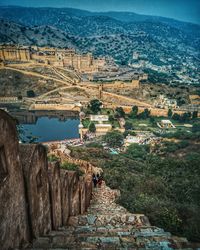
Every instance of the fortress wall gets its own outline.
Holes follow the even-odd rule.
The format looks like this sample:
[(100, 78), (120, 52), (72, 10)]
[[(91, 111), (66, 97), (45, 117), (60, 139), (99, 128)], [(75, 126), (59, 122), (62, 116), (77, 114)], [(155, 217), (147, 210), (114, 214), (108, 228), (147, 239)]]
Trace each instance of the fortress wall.
[(62, 225), (66, 226), (68, 222), (69, 216), (69, 186), (68, 171), (61, 169), (61, 198), (62, 214)]
[[(161, 109), (152, 107), (142, 107), (138, 106), (138, 113), (144, 112), (143, 111), (147, 108), (149, 109), (147, 110), (150, 110), (152, 116), (159, 116), (168, 117), (168, 109)], [(132, 109), (133, 106), (131, 105), (123, 105), (121, 106), (125, 112), (126, 113), (130, 113)], [(115, 109), (121, 105), (113, 104), (107, 104), (103, 106), (106, 108), (108, 108)], [(181, 115), (182, 114), (188, 111), (184, 110), (173, 110), (173, 113), (176, 113)], [(136, 103), (135, 105), (137, 105)]]
[(1, 249), (18, 248), (26, 247), (33, 239), (47, 234), (49, 231), (58, 229), (61, 226), (68, 226), (69, 215), (77, 215), (86, 211), (90, 203), (92, 192), (92, 176), (93, 166), (88, 162), (69, 158), (73, 162), (79, 163), (85, 174), (80, 177), (76, 172), (60, 169), (59, 163), (48, 163), (46, 149), (42, 144), (19, 144), (14, 120), (4, 111), (0, 111), (0, 201), (0, 243)]
[(69, 183), (69, 210), (70, 214), (68, 215), (73, 216), (78, 215), (80, 212), (80, 207), (79, 190), (79, 179), (77, 173), (73, 171), (68, 171)]
[(126, 88), (131, 89), (129, 88), (138, 89), (140, 86), (140, 81), (136, 79), (137, 80), (131, 80), (133, 81), (126, 83), (128, 82), (118, 81), (113, 82), (115, 83), (110, 83), (102, 84), (103, 89), (107, 89), (111, 88), (109, 89), (122, 88)]
[[(69, 157), (65, 160), (68, 162), (78, 165), (80, 168), (85, 174), (84, 176), (79, 177), (79, 210), (80, 208), (79, 212), (82, 213), (87, 210), (88, 206), (90, 205), (90, 201), (92, 196), (92, 185), (93, 187), (92, 180), (92, 175), (94, 171), (100, 172), (100, 170), (99, 169), (94, 167), (93, 165), (86, 161)], [(76, 199), (78, 198), (78, 194), (76, 192), (76, 194), (73, 199), (74, 199), (74, 201), (69, 203), (73, 203), (77, 210), (77, 204), (74, 203), (78, 203)], [(71, 192), (70, 197), (72, 197), (72, 193), (74, 193), (72, 186), (68, 185), (70, 186), (68, 187), (70, 191)], [(69, 180), (71, 180), (72, 176), (71, 177), (70, 175)], [(77, 187), (74, 187), (74, 191), (76, 188)], [(67, 171), (65, 170), (60, 170), (63, 171)]]
[(115, 94), (108, 92), (102, 91), (102, 97), (103, 101), (115, 103), (117, 103), (118, 106), (124, 106), (128, 105), (126, 106), (134, 105), (146, 107), (146, 108), (151, 107), (151, 105), (147, 103), (145, 103), (141, 101), (135, 100), (131, 98)]
[(24, 183), (21, 164), (19, 154), (19, 148), (17, 135), (15, 125), (15, 121), (5, 112), (0, 110), (0, 243), (1, 249), (6, 249), (13, 248), (16, 246), (20, 246), (29, 240), (29, 232), (27, 218), (25, 195)]
[(87, 175), (86, 174), (85, 181), (85, 209), (86, 211), (88, 207), (89, 207), (91, 199), (92, 199), (92, 189), (93, 185), (91, 176), (92, 177), (93, 176)]
[(85, 178), (81, 176), (79, 179), (79, 196), (80, 210), (80, 214), (83, 214), (86, 210), (86, 184), (84, 179)]
[(78, 106), (73, 105), (75, 104), (62, 104), (64, 105), (60, 104), (34, 104), (30, 106), (29, 110), (60, 110), (75, 111), (80, 111), (80, 107)]
[(52, 227), (51, 216), (50, 199), (49, 190), (48, 171), (46, 150), (44, 146), (35, 144), (23, 144), (25, 145), (20, 145), (20, 149), (22, 164), (25, 180), (25, 184), (27, 192), (28, 200), (28, 206), (29, 214), (31, 222), (31, 226), (32, 236), (35, 238), (45, 234), (49, 232)]
[(14, 61), (29, 61), (31, 58), (30, 54), (30, 50), (29, 49), (24, 47), (25, 48), (17, 48), (14, 46), (0, 46), (0, 58), (1, 60)]
[(0, 46), (0, 59), (3, 61), (16, 61), (27, 62), (31, 60), (35, 61), (39, 61), (48, 64), (56, 66), (67, 67), (72, 67), (77, 70), (79, 71), (88, 72), (95, 72), (105, 64), (105, 59), (95, 60), (92, 55), (93, 54), (76, 54), (76, 52), (71, 50), (59, 50), (56, 48), (42, 48), (37, 47), (37, 51), (32, 52), (31, 48), (20, 46), (22, 47), (12, 46)]
[(55, 163), (48, 163), (48, 171), (50, 187), (50, 193), (51, 209), (52, 230), (57, 230), (58, 228), (62, 226), (62, 215), (61, 196), (61, 186), (60, 171), (60, 167), (58, 162), (53, 162)]

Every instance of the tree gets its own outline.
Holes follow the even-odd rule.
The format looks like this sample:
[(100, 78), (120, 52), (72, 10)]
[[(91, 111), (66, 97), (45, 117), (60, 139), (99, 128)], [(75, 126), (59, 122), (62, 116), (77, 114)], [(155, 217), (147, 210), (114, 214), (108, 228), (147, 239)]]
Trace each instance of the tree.
[(200, 123), (194, 123), (192, 129), (193, 132), (200, 132)]
[(22, 100), (23, 98), (21, 94), (19, 95), (18, 96), (18, 100)]
[(114, 122), (114, 116), (113, 115), (109, 115), (109, 120), (111, 123)]
[(124, 118), (125, 117), (125, 113), (122, 107), (117, 107), (115, 111), (116, 112), (115, 116), (118, 118)]
[(139, 118), (144, 119), (145, 119), (149, 118), (150, 114), (150, 111), (147, 109), (144, 110), (144, 111), (139, 114)]
[(181, 117), (181, 121), (186, 122), (184, 121), (189, 121), (191, 117), (191, 113), (189, 112), (185, 113), (187, 112), (183, 113)]
[(90, 101), (90, 103), (89, 107), (94, 114), (97, 114), (100, 110), (101, 112), (101, 108), (102, 104), (98, 99), (94, 99)]
[(125, 139), (128, 135), (132, 136), (136, 136), (136, 133), (135, 132), (130, 130), (126, 130), (123, 134), (123, 135)]
[(35, 97), (35, 92), (32, 90), (28, 90), (27, 93), (27, 97), (31, 98), (34, 97)]
[(89, 127), (89, 131), (93, 133), (97, 132), (96, 131), (96, 128), (94, 123), (92, 123), (94, 122), (90, 123)]
[(198, 116), (198, 111), (193, 111), (192, 115), (192, 119), (196, 119)]
[(150, 121), (152, 125), (156, 125), (156, 121), (154, 117), (150, 117)]
[(174, 113), (172, 117), (173, 120), (175, 120), (179, 121), (181, 117), (180, 116), (179, 114), (175, 113)]
[(172, 110), (170, 108), (168, 111), (168, 117), (171, 118), (173, 114)]
[(126, 121), (124, 126), (125, 130), (129, 130), (133, 129), (133, 126), (131, 122), (127, 121)]
[(123, 136), (121, 132), (117, 131), (110, 131), (112, 132), (107, 132), (105, 136), (104, 137), (105, 142), (111, 147), (118, 147), (122, 146), (123, 142)]
[(131, 118), (136, 118), (138, 113), (138, 107), (136, 106), (134, 106), (133, 105), (132, 110), (129, 115)]

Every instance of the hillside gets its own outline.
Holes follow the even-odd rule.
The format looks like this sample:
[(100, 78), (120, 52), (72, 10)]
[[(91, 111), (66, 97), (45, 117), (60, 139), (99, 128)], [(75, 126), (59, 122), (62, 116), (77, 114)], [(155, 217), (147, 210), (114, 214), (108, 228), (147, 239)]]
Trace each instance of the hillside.
[[(200, 26), (195, 24), (186, 23), (166, 18), (140, 15), (133, 13), (117, 12), (95, 13), (81, 10), (62, 8), (33, 8), (11, 7), (0, 7), (0, 17), (3, 21), (0, 22), (0, 43), (15, 43), (29, 45), (65, 47), (71, 47), (75, 48), (80, 52), (91, 52), (96, 56), (112, 56), (119, 65), (127, 64), (147, 70), (150, 75), (154, 75), (154, 70), (158, 71), (162, 73), (162, 81), (169, 78), (175, 81), (180, 80), (183, 84), (186, 80), (190, 83), (198, 83), (200, 78), (198, 73), (200, 52)], [(136, 52), (136, 57), (132, 56)], [(184, 77), (180, 75), (184, 72)]]
[(43, 46), (48, 45), (54, 47), (74, 47), (74, 45), (66, 33), (54, 27), (48, 26), (33, 27), (29, 27), (12, 22), (4, 20), (0, 20), (0, 43), (8, 43), (27, 45), (34, 45)]
[(174, 19), (161, 17), (157, 16), (143, 15), (132, 12), (116, 12), (112, 11), (104, 12), (91, 12), (89, 11), (70, 8), (30, 8), (14, 6), (0, 6), (0, 16), (3, 18), (7, 18), (10, 20), (21, 23), (25, 25), (44, 25), (42, 24), (50, 25), (50, 24), (58, 26), (66, 21), (74, 20), (78, 20), (79, 18), (92, 17), (107, 17), (123, 22), (128, 22), (126, 23), (133, 22), (158, 22), (167, 24), (172, 27), (178, 28), (188, 33), (192, 33), (196, 35), (196, 32), (200, 33), (199, 29), (199, 25), (190, 23), (182, 22)]

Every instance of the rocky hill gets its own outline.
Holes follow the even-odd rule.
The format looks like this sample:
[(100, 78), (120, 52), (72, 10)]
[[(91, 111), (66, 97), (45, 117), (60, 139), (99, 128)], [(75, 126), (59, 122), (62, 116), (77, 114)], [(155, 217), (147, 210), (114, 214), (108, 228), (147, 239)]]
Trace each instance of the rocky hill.
[[(82, 52), (91, 52), (96, 56), (111, 56), (120, 64), (127, 64), (143, 66), (152, 70), (157, 69), (163, 71), (163, 67), (165, 73), (178, 71), (181, 72), (186, 71), (189, 78), (197, 79), (200, 51), (200, 26), (195, 24), (186, 23), (167, 18), (139, 15), (134, 13), (118, 12), (95, 13), (81, 10), (62, 8), (35, 8), (13, 7), (0, 7), (0, 18), (2, 19), (0, 23), (0, 43), (17, 43), (31, 45), (66, 47), (73, 47)], [(140, 56), (135, 59), (132, 53), (136, 53)]]
[(15, 23), (14, 22), (0, 19), (0, 42), (3, 43), (8, 43), (27, 45), (34, 45), (43, 46), (47, 45), (55, 47), (74, 47), (74, 44), (69, 37), (67, 33), (56, 28), (51, 26), (46, 26), (30, 27)]

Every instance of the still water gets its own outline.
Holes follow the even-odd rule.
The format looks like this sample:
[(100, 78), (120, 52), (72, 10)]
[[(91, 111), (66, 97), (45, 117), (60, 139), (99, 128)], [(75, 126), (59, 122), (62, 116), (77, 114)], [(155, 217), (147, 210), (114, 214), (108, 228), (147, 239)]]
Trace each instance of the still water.
[(53, 118), (49, 117), (39, 117), (36, 122), (35, 124), (21, 124), (23, 130), (25, 134), (25, 136), (32, 136), (30, 135), (37, 137), (37, 141), (40, 142), (52, 141), (59, 140), (77, 138), (79, 138), (78, 127), (79, 123), (79, 119), (75, 118), (68, 118), (64, 120), (64, 121), (54, 117)]

